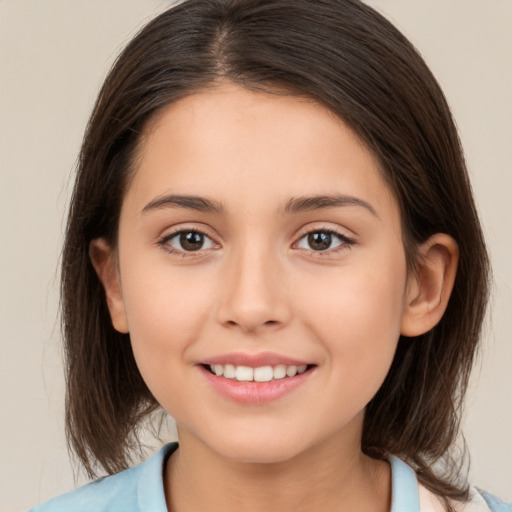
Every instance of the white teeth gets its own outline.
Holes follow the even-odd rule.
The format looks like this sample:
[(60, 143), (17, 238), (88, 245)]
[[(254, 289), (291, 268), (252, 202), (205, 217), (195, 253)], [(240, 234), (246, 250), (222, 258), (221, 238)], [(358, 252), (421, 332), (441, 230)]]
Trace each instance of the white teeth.
[(296, 375), (297, 373), (297, 366), (293, 366), (293, 365), (287, 367), (286, 373), (288, 377), (292, 377)]
[(266, 366), (262, 367), (259, 367), (254, 369), (254, 381), (261, 382), (267, 382), (272, 380), (273, 378), (273, 368), (270, 366)]
[(279, 366), (275, 366), (273, 372), (273, 378), (276, 379), (281, 379), (286, 377), (286, 365), (277, 365)]
[(254, 369), (250, 367), (242, 366), (237, 366), (236, 368), (235, 379), (239, 381), (252, 381), (254, 376)]
[(210, 365), (211, 372), (218, 376), (222, 376), (229, 379), (234, 379), (238, 381), (251, 382), (249, 381), (262, 382), (268, 382), (272, 380), (276, 380), (295, 376), (304, 373), (307, 369), (307, 365), (302, 365), (298, 366), (292, 365), (288, 366), (283, 364), (272, 367), (270, 365), (254, 368), (246, 366), (237, 366), (230, 364), (223, 365), (219, 364)]
[(224, 369), (223, 376), (230, 379), (234, 379), (236, 376), (236, 370), (234, 365), (233, 365), (228, 364), (224, 366)]

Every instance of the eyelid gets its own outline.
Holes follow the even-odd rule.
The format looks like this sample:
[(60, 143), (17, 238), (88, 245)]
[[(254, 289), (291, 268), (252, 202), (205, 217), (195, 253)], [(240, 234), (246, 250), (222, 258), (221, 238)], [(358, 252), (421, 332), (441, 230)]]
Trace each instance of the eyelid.
[(161, 234), (158, 235), (158, 239), (161, 240), (165, 238), (167, 239), (179, 233), (184, 232), (197, 232), (209, 237), (213, 240), (220, 238), (208, 225), (202, 223), (188, 222), (184, 222), (171, 226), (169, 226), (161, 231)]
[(357, 238), (355, 233), (349, 229), (345, 227), (335, 223), (331, 222), (323, 222), (311, 222), (305, 225), (299, 229), (295, 238), (297, 240), (310, 233), (323, 231), (333, 233), (343, 238), (355, 243)]

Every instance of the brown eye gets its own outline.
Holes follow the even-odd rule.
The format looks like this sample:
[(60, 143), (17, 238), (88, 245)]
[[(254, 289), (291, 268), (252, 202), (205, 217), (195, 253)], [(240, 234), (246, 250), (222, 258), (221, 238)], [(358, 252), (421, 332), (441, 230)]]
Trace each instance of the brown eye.
[(201, 250), (214, 248), (216, 245), (208, 236), (201, 232), (200, 231), (189, 231), (180, 231), (165, 239), (165, 244), (177, 252), (196, 252)]
[(301, 237), (297, 244), (297, 248), (318, 252), (327, 251), (345, 245), (350, 245), (354, 242), (343, 235), (333, 231), (327, 230), (319, 230), (310, 232)]
[(332, 241), (332, 237), (330, 233), (324, 232), (314, 232), (316, 233), (311, 233), (307, 235), (308, 244), (310, 248), (316, 251), (322, 251), (330, 248)]
[(204, 235), (200, 233), (196, 232), (186, 232), (180, 234), (179, 239), (182, 248), (187, 251), (195, 251), (201, 249), (204, 243)]

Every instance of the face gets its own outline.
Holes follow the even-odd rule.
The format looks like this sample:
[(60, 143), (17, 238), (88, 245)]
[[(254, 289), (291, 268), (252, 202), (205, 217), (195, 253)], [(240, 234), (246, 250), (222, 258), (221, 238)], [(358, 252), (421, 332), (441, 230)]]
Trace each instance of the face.
[(324, 443), (352, 446), (359, 441), (365, 407), (377, 391), (390, 368), (401, 329), (407, 283), (407, 274), (398, 206), (382, 176), (374, 157), (339, 119), (311, 100), (250, 92), (235, 86), (226, 85), (182, 99), (164, 110), (148, 128), (134, 175), (122, 207), (116, 261), (116, 285), (106, 289), (115, 328), (129, 332), (139, 370), (158, 402), (176, 419), (180, 436), (233, 460), (261, 462), (284, 461)]

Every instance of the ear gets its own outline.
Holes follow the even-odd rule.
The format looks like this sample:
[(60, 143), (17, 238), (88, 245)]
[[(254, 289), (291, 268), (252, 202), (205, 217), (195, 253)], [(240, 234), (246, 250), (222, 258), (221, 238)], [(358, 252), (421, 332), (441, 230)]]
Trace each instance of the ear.
[(109, 311), (114, 328), (121, 333), (129, 333), (128, 325), (124, 302), (122, 295), (117, 258), (115, 251), (103, 238), (92, 240), (89, 247), (89, 256), (93, 266), (104, 288)]
[(439, 233), (430, 237), (427, 241), (420, 245), (418, 252), (418, 262), (416, 271), (411, 273), (408, 279), (406, 297), (402, 319), (401, 334), (408, 337), (418, 336), (425, 333), (435, 326), (441, 319), (446, 309), (454, 285), (459, 257), (458, 243), (450, 235)]

